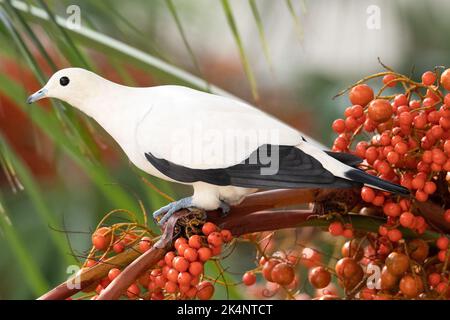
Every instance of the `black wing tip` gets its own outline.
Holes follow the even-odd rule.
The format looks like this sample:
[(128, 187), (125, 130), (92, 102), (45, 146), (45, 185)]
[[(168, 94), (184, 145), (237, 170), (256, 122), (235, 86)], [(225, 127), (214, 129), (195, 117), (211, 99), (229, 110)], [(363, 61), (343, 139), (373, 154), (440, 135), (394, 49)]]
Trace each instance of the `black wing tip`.
[(410, 190), (404, 187), (382, 179), (378, 177), (369, 174), (362, 170), (358, 169), (353, 169), (346, 172), (345, 175), (349, 179), (386, 191), (403, 196), (410, 196), (411, 194)]

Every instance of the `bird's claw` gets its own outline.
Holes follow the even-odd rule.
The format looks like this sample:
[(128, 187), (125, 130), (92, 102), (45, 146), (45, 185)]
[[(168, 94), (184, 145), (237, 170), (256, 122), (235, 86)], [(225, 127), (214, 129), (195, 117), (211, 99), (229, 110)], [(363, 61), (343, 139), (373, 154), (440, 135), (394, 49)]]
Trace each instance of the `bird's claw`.
[[(186, 209), (192, 207), (192, 197), (187, 197), (171, 203), (159, 209), (153, 213), (153, 217), (155, 221), (157, 221), (158, 225), (164, 225), (171, 216), (176, 212), (182, 209)], [(163, 216), (162, 218), (158, 220), (158, 219), (162, 214)]]
[(221, 210), (221, 217), (224, 217), (229, 213), (230, 209), (230, 204), (229, 206), (226, 202), (222, 201), (221, 200), (219, 207)]

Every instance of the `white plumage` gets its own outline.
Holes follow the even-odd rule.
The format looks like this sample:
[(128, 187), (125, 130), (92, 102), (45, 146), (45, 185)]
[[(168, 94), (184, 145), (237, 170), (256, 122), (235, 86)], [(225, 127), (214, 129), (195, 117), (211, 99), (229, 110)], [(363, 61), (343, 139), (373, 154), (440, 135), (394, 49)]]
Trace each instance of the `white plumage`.
[(347, 172), (355, 169), (337, 160), (318, 148), (304, 141), (301, 133), (276, 119), (245, 103), (228, 98), (203, 92), (180, 86), (162, 86), (146, 88), (131, 88), (114, 83), (86, 70), (77, 68), (67, 68), (59, 71), (53, 75), (44, 88), (29, 97), (29, 103), (44, 97), (57, 98), (68, 102), (94, 119), (114, 138), (133, 164), (147, 173), (166, 180), (193, 185), (194, 193), (188, 205), (210, 210), (218, 208), (224, 202), (228, 204), (238, 203), (244, 196), (257, 190), (257, 188), (234, 185), (217, 185), (201, 181), (186, 182), (171, 178), (170, 172), (162, 172), (150, 163), (146, 156), (149, 152), (154, 157), (196, 172), (206, 172), (210, 169), (222, 169), (236, 166), (249, 157), (255, 150), (264, 145), (294, 146), (319, 162), (324, 169), (336, 177), (348, 180)]

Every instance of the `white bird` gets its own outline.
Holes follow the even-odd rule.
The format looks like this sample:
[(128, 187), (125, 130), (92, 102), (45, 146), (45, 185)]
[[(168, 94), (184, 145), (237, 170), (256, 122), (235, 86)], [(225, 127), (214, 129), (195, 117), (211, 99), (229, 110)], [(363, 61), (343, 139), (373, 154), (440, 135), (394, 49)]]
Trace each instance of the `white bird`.
[(43, 98), (55, 98), (65, 101), (94, 119), (113, 137), (134, 165), (149, 174), (166, 180), (194, 186), (193, 195), (170, 204), (153, 213), (155, 219), (163, 215), (158, 223), (162, 224), (175, 212), (184, 208), (196, 207), (206, 210), (222, 209), (225, 214), (229, 209), (229, 205), (237, 204), (247, 195), (261, 189), (290, 188), (344, 188), (366, 185), (382, 190), (404, 195), (409, 195), (408, 189), (368, 174), (354, 167), (363, 160), (350, 154), (324, 151), (306, 141), (300, 132), (244, 102), (180, 86), (169, 85), (144, 88), (127, 87), (107, 80), (89, 71), (78, 68), (67, 68), (56, 72), (42, 89), (30, 96), (27, 102), (31, 103)]

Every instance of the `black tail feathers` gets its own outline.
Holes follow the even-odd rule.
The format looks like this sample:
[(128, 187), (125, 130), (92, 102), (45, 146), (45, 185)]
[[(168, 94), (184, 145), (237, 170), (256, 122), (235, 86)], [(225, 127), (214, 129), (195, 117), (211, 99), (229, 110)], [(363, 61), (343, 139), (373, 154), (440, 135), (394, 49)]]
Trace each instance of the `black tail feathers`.
[(359, 169), (351, 169), (344, 174), (348, 179), (379, 189), (393, 193), (401, 195), (406, 196), (410, 195), (410, 191), (406, 188), (396, 184), (390, 182), (369, 174)]

